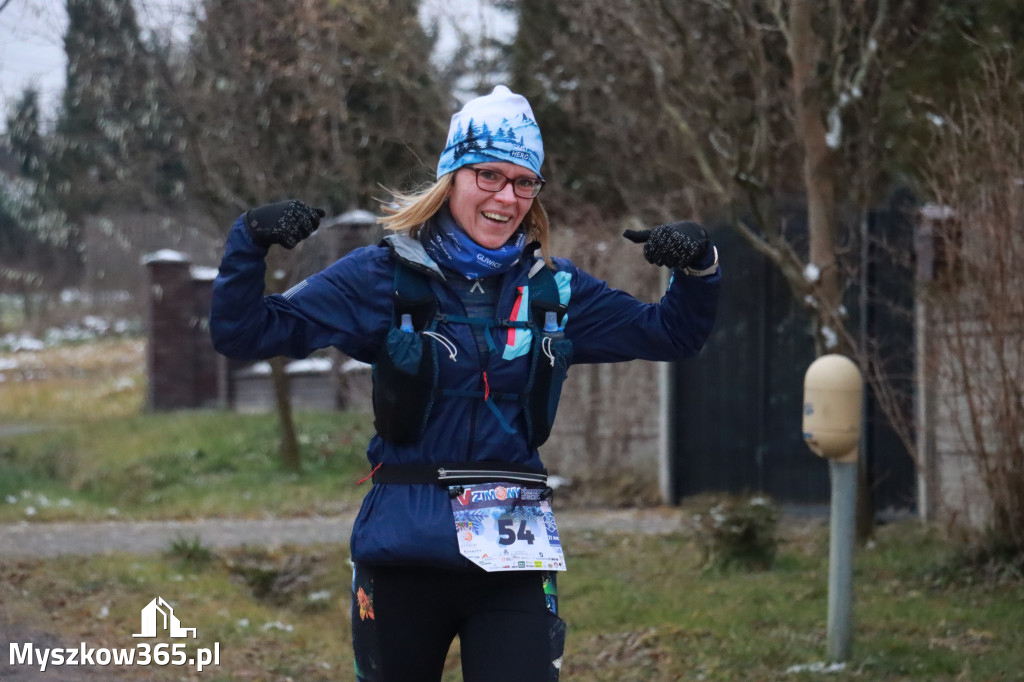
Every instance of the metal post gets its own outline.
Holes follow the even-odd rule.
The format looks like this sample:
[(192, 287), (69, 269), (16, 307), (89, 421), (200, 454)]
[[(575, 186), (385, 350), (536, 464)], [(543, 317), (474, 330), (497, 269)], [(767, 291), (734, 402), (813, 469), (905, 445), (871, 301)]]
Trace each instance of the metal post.
[[(674, 406), (674, 387), (676, 367), (674, 363), (657, 363), (657, 371), (659, 402), (658, 447), (659, 479), (659, 492), (663, 504), (675, 505), (678, 501), (677, 468), (675, 464), (676, 453), (672, 410)], [(669, 268), (659, 268), (660, 278), (660, 291), (666, 291), (669, 285)]]
[(852, 634), (852, 604), (853, 590), (852, 585), (854, 540), (856, 524), (856, 509), (858, 466), (856, 459), (851, 462), (830, 460), (831, 496), (830, 549), (827, 642), (829, 662), (845, 662), (850, 654)]
[(844, 662), (850, 654), (851, 634), (853, 553), (857, 508), (858, 458), (863, 406), (863, 381), (861, 372), (849, 358), (835, 354), (821, 356), (811, 364), (805, 376), (803, 423), (804, 440), (814, 453), (829, 459), (831, 484), (831, 521), (827, 643), (830, 662)]

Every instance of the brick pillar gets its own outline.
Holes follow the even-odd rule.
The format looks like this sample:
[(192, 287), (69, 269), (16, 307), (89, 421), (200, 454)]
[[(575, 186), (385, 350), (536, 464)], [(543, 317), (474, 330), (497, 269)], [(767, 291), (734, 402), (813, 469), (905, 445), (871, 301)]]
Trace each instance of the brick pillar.
[(192, 351), (194, 347), (195, 303), (194, 286), (190, 270), (190, 260), (186, 255), (168, 250), (163, 250), (147, 256), (144, 260), (148, 275), (148, 299), (147, 329), (148, 335), (147, 362), (148, 385), (147, 390), (147, 409), (155, 411), (192, 407), (195, 403), (196, 370)]

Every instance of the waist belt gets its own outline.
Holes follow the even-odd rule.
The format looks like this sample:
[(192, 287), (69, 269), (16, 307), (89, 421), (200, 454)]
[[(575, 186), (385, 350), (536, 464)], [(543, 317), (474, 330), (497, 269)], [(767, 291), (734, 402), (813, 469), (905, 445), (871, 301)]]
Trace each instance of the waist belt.
[(544, 486), (547, 481), (547, 470), (509, 463), (485, 462), (445, 463), (414, 465), (381, 465), (373, 474), (372, 479), (374, 483), (391, 484), (436, 484), (440, 486), (463, 485), (475, 483), (500, 482), (512, 482)]

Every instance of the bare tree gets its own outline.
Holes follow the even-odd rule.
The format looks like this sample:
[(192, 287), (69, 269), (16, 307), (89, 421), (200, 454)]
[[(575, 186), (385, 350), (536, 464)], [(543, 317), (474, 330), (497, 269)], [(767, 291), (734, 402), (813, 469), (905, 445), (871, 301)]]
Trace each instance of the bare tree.
[(951, 520), (959, 501), (966, 508), (985, 508), (983, 522), (990, 531), (987, 539), (992, 549), (1006, 548), (1019, 555), (1024, 549), (1024, 291), (1024, 277), (1019, 266), (1024, 260), (1024, 136), (1019, 113), (1024, 109), (1024, 86), (1010, 58), (1001, 54), (987, 59), (977, 88), (946, 115), (935, 119), (935, 137), (926, 166), (927, 187), (938, 208), (930, 213), (932, 258), (925, 260), (926, 285), (920, 293), (925, 311), (920, 330), (925, 399), (935, 403), (930, 422), (922, 426), (935, 431), (934, 451), (927, 454), (932, 483), (944, 499), (954, 498), (959, 488), (966, 500), (951, 499), (942, 515)]
[[(883, 103), (896, 104), (883, 87), (896, 65), (897, 46), (903, 60), (926, 13), (915, 0), (844, 3), (803, 0), (701, 0), (683, 3), (653, 0), (628, 3), (588, 0), (568, 13), (547, 0), (529, 0), (556, 15), (533, 23), (559, 28), (543, 38), (520, 37), (517, 47), (541, 61), (518, 72), (524, 84), (533, 83), (541, 98), (539, 118), (567, 123), (572, 133), (553, 136), (549, 158), (569, 186), (596, 187), (595, 202), (652, 223), (680, 215), (728, 219), (749, 244), (777, 267), (793, 296), (809, 315), (817, 353), (836, 352), (863, 358), (845, 304), (856, 278), (856, 240), (862, 209), (875, 200), (884, 161), (879, 154), (884, 135), (876, 125)], [(861, 536), (869, 534), (872, 524), (867, 486), (862, 486)], [(806, 227), (800, 225), (789, 208), (798, 202), (806, 205)], [(579, 148), (602, 151), (603, 165), (578, 153)]]
[[(429, 58), (432, 43), (418, 22), (415, 0), (387, 0), (369, 9), (361, 2), (205, 0), (198, 16), (190, 51), (181, 72), (165, 61), (162, 70), (166, 81), (173, 84), (193, 180), (191, 191), (223, 225), (249, 207), (286, 198), (299, 198), (330, 211), (369, 206), (382, 183), (408, 183), (423, 176), (422, 151), (443, 136), (442, 99), (432, 79)], [(287, 469), (298, 470), (301, 466), (291, 409), (290, 390), (282, 359), (271, 361), (276, 402), (281, 425), (281, 460)], [(267, 291), (280, 293), (297, 277), (298, 253), (273, 248), (267, 262)]]

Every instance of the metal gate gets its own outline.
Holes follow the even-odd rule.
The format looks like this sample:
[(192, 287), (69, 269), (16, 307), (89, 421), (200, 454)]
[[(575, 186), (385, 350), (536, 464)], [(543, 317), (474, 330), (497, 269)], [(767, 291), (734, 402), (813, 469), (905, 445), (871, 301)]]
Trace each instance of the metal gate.
[[(811, 453), (802, 439), (801, 417), (804, 372), (815, 357), (808, 318), (773, 265), (727, 226), (714, 232), (722, 257), (724, 276), (718, 315), (712, 335), (698, 359), (675, 363), (671, 375), (669, 487), (675, 500), (702, 492), (765, 493), (780, 503), (825, 504), (829, 497), (828, 464)], [(861, 285), (851, 293), (853, 322), (863, 335), (880, 338), (889, 352), (887, 367), (903, 376), (912, 377), (913, 330), (910, 316), (900, 312), (912, 305), (912, 271), (894, 262), (913, 230), (899, 206), (867, 216)], [(912, 459), (881, 415), (872, 395), (866, 396), (864, 450), (875, 508), (908, 508), (914, 505), (916, 485)], [(794, 229), (799, 233), (801, 216), (794, 216)], [(883, 243), (896, 246), (892, 252), (877, 245)], [(861, 298), (860, 291), (873, 292)]]

